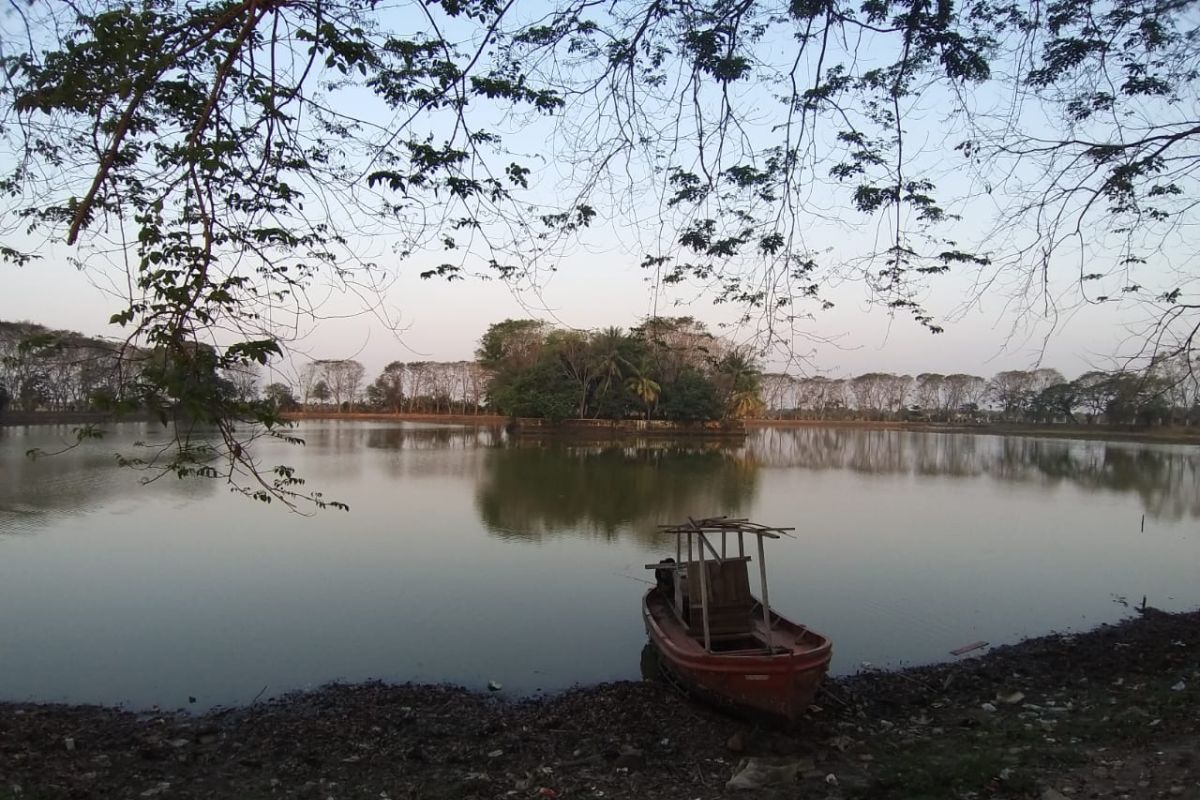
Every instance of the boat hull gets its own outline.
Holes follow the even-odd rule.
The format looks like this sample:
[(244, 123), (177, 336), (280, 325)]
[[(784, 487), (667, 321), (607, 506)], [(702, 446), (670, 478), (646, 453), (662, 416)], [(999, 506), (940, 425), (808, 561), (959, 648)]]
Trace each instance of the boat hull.
[(773, 613), (769, 632), (765, 622), (758, 621), (754, 636), (760, 642), (770, 642), (770, 648), (709, 652), (688, 633), (660, 590), (656, 588), (647, 592), (643, 599), (643, 615), (648, 635), (666, 672), (700, 699), (738, 713), (768, 717), (788, 723), (794, 723), (810, 706), (830, 664), (832, 649), (828, 639)]

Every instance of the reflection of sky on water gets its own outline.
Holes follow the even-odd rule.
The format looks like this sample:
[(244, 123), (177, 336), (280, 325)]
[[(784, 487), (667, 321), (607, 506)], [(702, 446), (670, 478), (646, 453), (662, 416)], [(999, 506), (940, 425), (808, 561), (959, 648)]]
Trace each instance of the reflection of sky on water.
[(194, 694), (202, 704), (245, 702), (266, 685), (268, 694), (336, 679), (447, 680), (477, 686), (495, 678), (517, 693), (636, 675), (643, 634), (637, 607), (646, 563), (671, 549), (653, 525), (691, 515), (733, 513), (798, 528), (796, 538), (773, 543), (769, 565), (773, 602), (835, 638), (835, 670), (853, 671), (863, 659), (879, 664), (942, 658), (949, 649), (975, 639), (1004, 641), (1057, 628), (1086, 627), (1119, 616), (1114, 593), (1174, 609), (1196, 604), (1200, 453), (1192, 447), (809, 428), (756, 430), (744, 445), (625, 442), (614, 444), (507, 443), (499, 429), (323, 422), (305, 429), (305, 448), (274, 447), (265, 461), (290, 463), (328, 496), (351, 503), (352, 512), (303, 517), (230, 495), (220, 484), (166, 479), (142, 488), (133, 474), (114, 468), (112, 452), (147, 434), (131, 428), (58, 457), (30, 462), (23, 453), (69, 435), (68, 429), (0, 429), (0, 603), (0, 683), (7, 697), (178, 705)]

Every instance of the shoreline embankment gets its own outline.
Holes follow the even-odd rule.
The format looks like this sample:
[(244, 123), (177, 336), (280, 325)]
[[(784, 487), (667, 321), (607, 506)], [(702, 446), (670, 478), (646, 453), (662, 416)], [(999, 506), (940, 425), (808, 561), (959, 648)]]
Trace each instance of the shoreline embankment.
[(31, 703), (0, 703), (0, 798), (325, 798), (620, 798), (817, 797), (829, 800), (913, 800), (1114, 798), (1145, 800), (1200, 798), (1200, 719), (1200, 612), (1166, 613), (1150, 608), (1122, 622), (1081, 633), (1047, 635), (943, 664), (890, 671), (865, 670), (855, 676), (827, 681), (807, 715), (791, 730), (772, 729), (717, 713), (656, 680), (601, 684), (533, 700), (512, 700), (443, 685), (346, 683), (207, 714)]

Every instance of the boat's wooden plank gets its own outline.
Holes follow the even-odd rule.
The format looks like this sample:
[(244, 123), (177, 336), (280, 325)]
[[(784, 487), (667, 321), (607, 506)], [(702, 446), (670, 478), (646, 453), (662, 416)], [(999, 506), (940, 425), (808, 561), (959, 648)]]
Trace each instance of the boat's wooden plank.
[(951, 655), (959, 656), (988, 646), (988, 642), (980, 640), (949, 651)]
[(705, 562), (703, 542), (703, 535), (701, 534), (701, 545), (699, 553), (699, 576), (701, 596), (701, 607), (704, 642), (704, 646), (705, 650), (711, 650), (711, 643), (709, 623), (708, 608), (707, 568)]
[(707, 547), (713, 558), (717, 563), (722, 563), (723, 559), (717, 552), (712, 544), (702, 532), (700, 538), (702, 546)]
[[(661, 533), (678, 535), (683, 534), (695, 534), (703, 532), (708, 533), (737, 532), (737, 529), (703, 528), (680, 528), (668, 527), (660, 530)], [(774, 539), (782, 538), (779, 533), (773, 532), (777, 529), (766, 530), (748, 529), (740, 532), (747, 534)]]
[(766, 639), (768, 647), (772, 645), (771, 628), (771, 618), (769, 602), (767, 580), (763, 544), (761, 536), (757, 541), (758, 545), (759, 565), (761, 584), (763, 615)]
[[(664, 563), (660, 562), (658, 563), (652, 563), (643, 565), (647, 569), (656, 569), (685, 570), (688, 566), (687, 562)], [(753, 557), (747, 556), (741, 556), (737, 557), (724, 558), (721, 562), (726, 564), (751, 561)]]

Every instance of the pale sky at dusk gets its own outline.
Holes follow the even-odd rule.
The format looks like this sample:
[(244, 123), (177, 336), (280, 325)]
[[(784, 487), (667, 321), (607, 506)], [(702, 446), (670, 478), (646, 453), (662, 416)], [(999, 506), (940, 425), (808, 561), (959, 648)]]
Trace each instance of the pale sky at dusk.
[[(561, 326), (591, 329), (614, 325), (629, 329), (655, 310), (656, 291), (637, 262), (656, 245), (641, 239), (647, 235), (675, 239), (679, 222), (660, 215), (661, 165), (633, 159), (630, 185), (597, 191), (625, 208), (600, 209), (602, 223), (587, 242), (564, 255), (540, 292), (515, 292), (498, 280), (421, 280), (417, 274), (446, 257), (440, 255), (387, 264), (394, 280), (380, 297), (362, 298), (316, 285), (310, 293), (321, 318), (300, 320), (301, 337), (289, 343), (294, 366), (313, 358), (358, 358), (372, 375), (390, 361), (469, 359), (488, 324), (508, 318), (533, 317)], [(871, 371), (993, 374), (1004, 369), (1052, 366), (1071, 377), (1089, 369), (1112, 367), (1114, 358), (1130, 354), (1144, 309), (1090, 306), (1067, 308), (1051, 327), (1044, 319), (1021, 322), (1008, 302), (1019, 293), (1032, 302), (1033, 296), (1012, 285), (994, 287), (962, 316), (954, 314), (974, 292), (969, 273), (931, 277), (931, 290), (920, 299), (945, 332), (934, 337), (903, 312), (891, 318), (884, 307), (870, 304), (862, 282), (850, 281), (827, 289), (835, 307), (800, 325), (801, 335), (791, 345), (798, 359), (786, 368), (791, 372), (846, 376)], [(82, 273), (71, 266), (64, 246), (23, 268), (0, 264), (0, 319), (31, 321), (93, 335), (118, 337), (122, 330), (107, 323), (110, 316), (126, 306), (120, 298), (103, 294), (102, 286), (124, 290), (124, 273)], [(904, 154), (910, 170), (924, 169), (949, 195), (973, 199), (960, 241), (973, 239), (1001, 257), (1023, 245), (1021, 226), (985, 231), (993, 210), (1004, 202), (1002, 186), (980, 193), (951, 145), (962, 132), (943, 113), (943, 98), (934, 92), (910, 100), (905, 112), (911, 144)], [(829, 193), (828, 164), (837, 159), (828, 132), (814, 141), (823, 169), (805, 173), (800, 200), (801, 248), (835, 263), (871, 249), (882, 253), (890, 243), (889, 218), (882, 220), (857, 212), (846, 197)], [(499, 117), (482, 111), (485, 128), (507, 128), (511, 143), (545, 171), (531, 177), (532, 195), (550, 195), (572, 180), (573, 152), (556, 150), (548, 118)], [(739, 317), (739, 308), (712, 305), (710, 296), (682, 286), (657, 292), (657, 313), (666, 316), (692, 315), (740, 344), (755, 341), (755, 330), (721, 327)], [(765, 137), (774, 118), (763, 113), (770, 89), (750, 83), (735, 88), (757, 121), (754, 136)], [(1056, 266), (1053, 292), (1078, 298), (1073, 282), (1080, 269), (1069, 251)], [(398, 29), (420, 28), (423, 18), (406, 6), (387, 10)], [(985, 88), (972, 97), (980, 115), (1005, 99)], [(386, 109), (355, 109), (356, 114), (386, 122), (392, 113)], [(338, 98), (366, 105), (370, 93), (352, 88)], [(784, 368), (783, 359), (773, 354), (763, 364), (769, 371)], [(689, 166), (685, 130), (676, 163)], [(1184, 271), (1193, 251), (1180, 245), (1178, 258)], [(612, 122), (602, 116), (583, 118), (601, 129)], [(440, 122), (433, 117), (420, 123), (436, 130)], [(379, 317), (386, 317), (399, 327), (395, 333)], [(386, 246), (371, 246), (376, 254), (388, 252)], [(1033, 120), (1032, 130), (1040, 130), (1045, 121)], [(284, 366), (280, 377), (295, 373)], [(363, 306), (379, 301), (373, 312)]]
[[(454, 360), (471, 358), (480, 335), (490, 323), (511, 317), (536, 317), (558, 325), (592, 329), (615, 324), (628, 329), (652, 311), (652, 286), (633, 258), (621, 253), (581, 255), (561, 266), (540, 295), (512, 292), (502, 281), (473, 279), (451, 282), (416, 277), (426, 262), (412, 262), (386, 291), (381, 307), (400, 328), (398, 338), (373, 313), (363, 312), (363, 302), (352, 295), (315, 288), (310, 296), (321, 299), (324, 319), (304, 321), (309, 334), (291, 345), (297, 362), (312, 358), (358, 358), (372, 374), (391, 360)], [(935, 337), (902, 314), (890, 320), (886, 310), (868, 305), (862, 286), (851, 283), (834, 291), (835, 309), (817, 313), (804, 329), (832, 343), (796, 339), (794, 350), (799, 355), (812, 354), (811, 365), (790, 370), (822, 371), (838, 377), (876, 370), (916, 374), (923, 371), (975, 373), (987, 376), (1004, 369), (1029, 367), (1039, 360), (1046, 326), (1008, 338), (1014, 321), (997, 296), (957, 321), (945, 322), (946, 332)], [(0, 302), (0, 319), (25, 319), (93, 335), (118, 336), (121, 329), (107, 324), (108, 317), (121, 306), (92, 284), (100, 279), (77, 270), (55, 257), (20, 268), (5, 264)], [(1060, 330), (1047, 340), (1041, 364), (1060, 368), (1069, 378), (1094, 366), (1104, 367), (1128, 335), (1112, 308), (1087, 307), (1060, 323)], [(714, 328), (737, 317), (733, 309), (677, 292), (682, 304), (673, 306), (671, 295), (660, 295), (658, 310), (661, 315), (693, 315)], [(940, 319), (963, 300), (963, 282), (947, 275), (930, 296), (930, 305)], [(740, 342), (751, 338), (753, 330), (724, 329)]]

